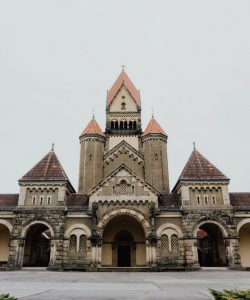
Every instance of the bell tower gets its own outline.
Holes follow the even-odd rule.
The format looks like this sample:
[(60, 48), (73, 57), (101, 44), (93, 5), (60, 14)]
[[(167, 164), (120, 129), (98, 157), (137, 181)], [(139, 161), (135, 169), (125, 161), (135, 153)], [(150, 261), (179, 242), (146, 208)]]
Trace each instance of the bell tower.
[(142, 150), (141, 149), (141, 145), (139, 139), (140, 134), (141, 136), (141, 107), (140, 94), (126, 73), (123, 67), (122, 71), (116, 80), (111, 88), (107, 93), (106, 112), (106, 131), (105, 131), (107, 139), (106, 146), (106, 151), (110, 150), (124, 140), (138, 151)]
[(153, 116), (149, 123), (142, 136), (142, 140), (144, 153), (144, 162), (145, 180), (156, 188), (160, 192), (164, 194), (169, 193), (169, 176), (168, 169), (167, 146), (167, 141), (168, 137), (164, 130), (160, 126)]
[(105, 136), (93, 115), (93, 118), (79, 137), (80, 141), (80, 156), (79, 179), (79, 187), (78, 191), (81, 193), (87, 194), (95, 185), (103, 179), (103, 156), (104, 152)]

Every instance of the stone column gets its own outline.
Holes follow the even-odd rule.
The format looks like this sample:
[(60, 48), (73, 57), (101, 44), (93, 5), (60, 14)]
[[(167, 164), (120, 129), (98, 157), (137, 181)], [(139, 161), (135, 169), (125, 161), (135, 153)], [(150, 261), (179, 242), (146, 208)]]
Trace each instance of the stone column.
[(187, 269), (189, 270), (193, 270), (200, 269), (200, 266), (198, 261), (197, 244), (197, 239), (195, 238), (184, 238), (183, 241), (184, 247), (185, 259), (186, 263), (185, 264)]
[(240, 252), (239, 241), (237, 237), (234, 237), (230, 238), (225, 238), (224, 240), (226, 248), (227, 254), (228, 267), (234, 269), (240, 269), (241, 267)]
[(12, 238), (10, 239), (9, 254), (8, 265), (8, 269), (13, 270), (17, 269), (21, 269), (23, 263), (24, 249), (25, 243), (25, 239), (23, 238)]

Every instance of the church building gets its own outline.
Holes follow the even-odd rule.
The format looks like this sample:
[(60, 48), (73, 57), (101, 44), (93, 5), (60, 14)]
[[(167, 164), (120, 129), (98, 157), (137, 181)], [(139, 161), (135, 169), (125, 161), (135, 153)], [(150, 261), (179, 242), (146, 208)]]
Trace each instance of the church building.
[(141, 103), (140, 93), (123, 69), (107, 94), (106, 105), (106, 129), (102, 130), (94, 116), (80, 135), (79, 181), (77, 192), (72, 185), (55, 153), (53, 148), (19, 180), (20, 194), (0, 194), (0, 270), (11, 270), (29, 267), (45, 267), (50, 270), (110, 271), (114, 270), (135, 271), (198, 270), (202, 267), (227, 267), (237, 269), (250, 269), (250, 193), (229, 193), (229, 178), (224, 174), (197, 150), (195, 146), (174, 187), (170, 191), (167, 148), (168, 135), (153, 116), (144, 130), (142, 126)]

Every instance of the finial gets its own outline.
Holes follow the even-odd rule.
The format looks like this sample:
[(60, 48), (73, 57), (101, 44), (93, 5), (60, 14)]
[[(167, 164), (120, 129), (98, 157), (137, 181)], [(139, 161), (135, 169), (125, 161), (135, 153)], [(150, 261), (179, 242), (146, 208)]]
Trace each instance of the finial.
[(95, 108), (92, 108), (92, 116), (94, 120), (95, 118)]
[(197, 143), (193, 142), (193, 150), (196, 150), (196, 144)]
[(123, 73), (125, 69), (125, 67), (124, 63), (122, 66), (121, 64), (122, 70)]
[(56, 144), (52, 143), (51, 151), (54, 152), (54, 145)]
[(154, 118), (154, 110), (152, 106), (152, 118)]

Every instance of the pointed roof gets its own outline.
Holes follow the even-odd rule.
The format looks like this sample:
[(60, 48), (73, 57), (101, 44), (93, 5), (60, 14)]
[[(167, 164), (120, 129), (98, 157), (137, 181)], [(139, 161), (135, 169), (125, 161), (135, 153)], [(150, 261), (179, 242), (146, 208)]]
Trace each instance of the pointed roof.
[(179, 182), (181, 180), (229, 180), (222, 172), (211, 163), (195, 148), (194, 149), (185, 166), (179, 178)]
[(20, 179), (20, 181), (66, 181), (70, 182), (64, 170), (53, 149), (49, 152), (49, 153), (42, 158), (35, 166)]
[(161, 134), (167, 136), (166, 132), (162, 129), (158, 122), (157, 122), (153, 116), (152, 117), (143, 134), (143, 136), (145, 136), (149, 134)]
[(122, 70), (122, 71), (116, 80), (111, 88), (108, 92), (107, 97), (107, 103), (108, 107), (110, 105), (120, 89), (124, 85), (127, 89), (134, 100), (135, 100), (136, 104), (140, 106), (140, 96), (139, 92), (134, 85), (124, 70)]
[(85, 135), (99, 135), (104, 137), (105, 136), (96, 120), (95, 120), (94, 116), (91, 121), (88, 124), (82, 133), (81, 132), (80, 138)]

